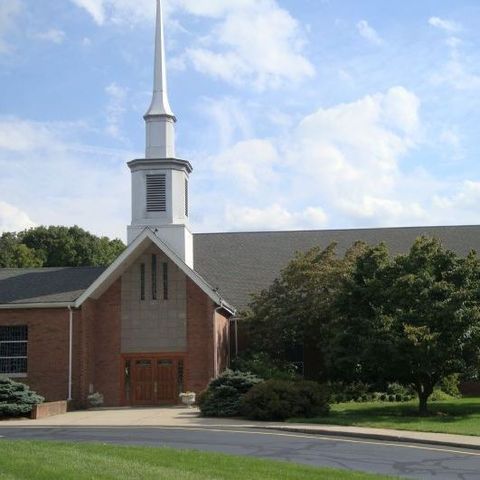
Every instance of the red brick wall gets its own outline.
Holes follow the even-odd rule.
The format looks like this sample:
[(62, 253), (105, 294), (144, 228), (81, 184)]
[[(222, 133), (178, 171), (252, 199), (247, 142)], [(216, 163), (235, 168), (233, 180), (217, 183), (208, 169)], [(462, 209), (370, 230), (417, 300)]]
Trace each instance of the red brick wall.
[(28, 325), (28, 377), (15, 379), (28, 385), (39, 394), (45, 397), (47, 401), (53, 401), (66, 400), (68, 396), (69, 327), (69, 310), (60, 309), (0, 310), (0, 326)]
[(185, 389), (198, 393), (205, 389), (209, 382), (214, 377), (214, 362), (213, 327), (214, 305), (207, 295), (193, 282), (187, 278), (187, 356), (185, 364)]
[(33, 419), (40, 419), (67, 413), (68, 407), (68, 401), (58, 401), (56, 402), (51, 402), (35, 405), (32, 410), (31, 417)]
[(104, 395), (105, 406), (120, 406), (121, 398), (121, 283), (120, 278), (95, 302), (95, 312), (94, 325), (92, 325), (95, 356), (94, 370), (95, 374), (93, 382), (94, 386), (94, 390), (100, 392)]
[[(121, 404), (122, 373), (121, 362), (121, 280), (117, 280), (98, 300), (87, 300), (80, 310), (74, 311), (73, 322), (73, 398), (76, 406), (86, 406), (91, 387), (104, 395), (105, 406), (117, 406)], [(67, 400), (68, 393), (69, 309), (34, 309), (30, 310), (0, 310), (0, 325), (29, 325), (28, 362), (28, 377), (18, 381), (24, 381), (49, 401)], [(228, 340), (229, 336), (228, 319), (215, 311), (215, 305), (204, 292), (187, 278), (187, 353), (185, 361), (185, 390), (203, 391), (214, 376), (215, 354), (219, 373), (227, 367), (229, 358)], [(217, 338), (217, 348), (215, 353), (214, 342)]]
[(218, 373), (222, 372), (228, 367), (229, 363), (230, 352), (229, 343), (230, 342), (229, 325), (230, 321), (227, 317), (217, 312), (216, 311), (215, 317), (217, 348), (217, 365)]

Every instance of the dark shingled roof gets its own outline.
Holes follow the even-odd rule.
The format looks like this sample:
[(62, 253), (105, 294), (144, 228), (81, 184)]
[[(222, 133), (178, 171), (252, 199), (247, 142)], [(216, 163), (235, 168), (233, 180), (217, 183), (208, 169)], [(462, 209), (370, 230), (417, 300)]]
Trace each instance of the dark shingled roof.
[[(480, 226), (453, 226), (451, 227), (427, 227), (310, 231), (230, 233), (194, 234), (194, 250), (195, 270), (214, 288), (218, 288), (219, 292), (226, 301), (238, 309), (243, 309), (248, 305), (251, 293), (267, 288), (297, 251), (305, 251), (316, 245), (324, 247), (333, 242), (337, 242), (339, 254), (343, 254), (354, 242), (361, 240), (372, 245), (385, 242), (394, 254), (406, 252), (417, 237), (424, 235), (435, 237), (441, 240), (445, 246), (463, 256), (473, 249), (480, 252)], [(70, 302), (76, 300), (93, 282), (103, 272), (105, 268), (76, 268), (0, 269), (0, 304), (62, 302)]]
[(65, 303), (74, 301), (92, 284), (106, 268), (100, 267), (67, 267), (61, 268), (15, 269), (0, 269), (0, 304), (60, 303)]
[(324, 247), (335, 241), (338, 246), (338, 253), (343, 254), (351, 245), (360, 240), (372, 245), (385, 242), (393, 254), (406, 252), (418, 236), (425, 235), (438, 238), (448, 248), (463, 256), (473, 249), (480, 253), (480, 226), (453, 226), (451, 227), (424, 227), (373, 229), (275, 232), (195, 234), (194, 255), (195, 268), (231, 305), (240, 310), (248, 305), (252, 292), (257, 292), (268, 287), (297, 251), (305, 251), (317, 245)]

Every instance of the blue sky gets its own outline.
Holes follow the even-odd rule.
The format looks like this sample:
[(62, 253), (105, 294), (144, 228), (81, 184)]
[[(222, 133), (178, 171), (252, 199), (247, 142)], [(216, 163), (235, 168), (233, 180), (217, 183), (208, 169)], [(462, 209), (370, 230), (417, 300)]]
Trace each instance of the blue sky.
[[(392, 2), (377, 0), (166, 0), (170, 102), (177, 116), (177, 150), (180, 157), (190, 160), (195, 169), (191, 182), (193, 231), (215, 231), (335, 228), (478, 223), (480, 199), (479, 136), (480, 114), (480, 4), (474, 0), (432, 0)], [(0, 232), (44, 224), (77, 224), (96, 233), (125, 238), (125, 228), (130, 220), (130, 178), (126, 161), (143, 156), (144, 126), (142, 117), (148, 107), (152, 83), (154, 0), (0, 0)]]

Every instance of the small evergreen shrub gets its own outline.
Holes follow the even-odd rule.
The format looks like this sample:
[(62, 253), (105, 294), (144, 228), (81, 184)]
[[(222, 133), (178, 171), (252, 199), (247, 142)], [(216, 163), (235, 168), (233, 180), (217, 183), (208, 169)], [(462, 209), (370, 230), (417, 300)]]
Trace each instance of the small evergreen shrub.
[(197, 402), (202, 415), (212, 417), (229, 417), (241, 415), (241, 406), (244, 395), (255, 385), (263, 380), (250, 373), (246, 373), (238, 371), (226, 370), (222, 375), (211, 381), (207, 389), (199, 395)]
[(97, 392), (92, 394), (87, 397), (90, 407), (94, 408), (98, 408), (102, 406), (104, 403), (104, 397), (101, 393)]
[(442, 391), (452, 397), (457, 397), (457, 398), (461, 397), (461, 393), (459, 389), (460, 380), (460, 376), (457, 374), (453, 374), (446, 377), (440, 382), (439, 386)]
[(329, 410), (329, 405), (330, 393), (326, 387), (314, 382), (302, 381), (268, 380), (268, 381), (257, 384), (245, 395), (242, 408), (244, 415), (251, 419), (267, 421), (272, 420), (284, 420), (291, 417), (310, 417), (326, 415)]
[(34, 406), (43, 402), (44, 398), (31, 391), (27, 385), (17, 382), (5, 377), (0, 377), (0, 417), (15, 417), (29, 414), (32, 410)]

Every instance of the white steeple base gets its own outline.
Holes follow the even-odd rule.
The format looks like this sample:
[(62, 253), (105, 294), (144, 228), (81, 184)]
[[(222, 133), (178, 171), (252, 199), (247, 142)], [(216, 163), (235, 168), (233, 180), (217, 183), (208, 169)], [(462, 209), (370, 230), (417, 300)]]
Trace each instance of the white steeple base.
[(130, 244), (143, 232), (145, 228), (149, 228), (152, 231), (177, 254), (186, 265), (193, 269), (194, 262), (193, 255), (193, 237), (192, 233), (188, 227), (184, 225), (161, 225), (155, 226), (150, 223), (147, 225), (132, 225), (127, 227), (128, 244)]

